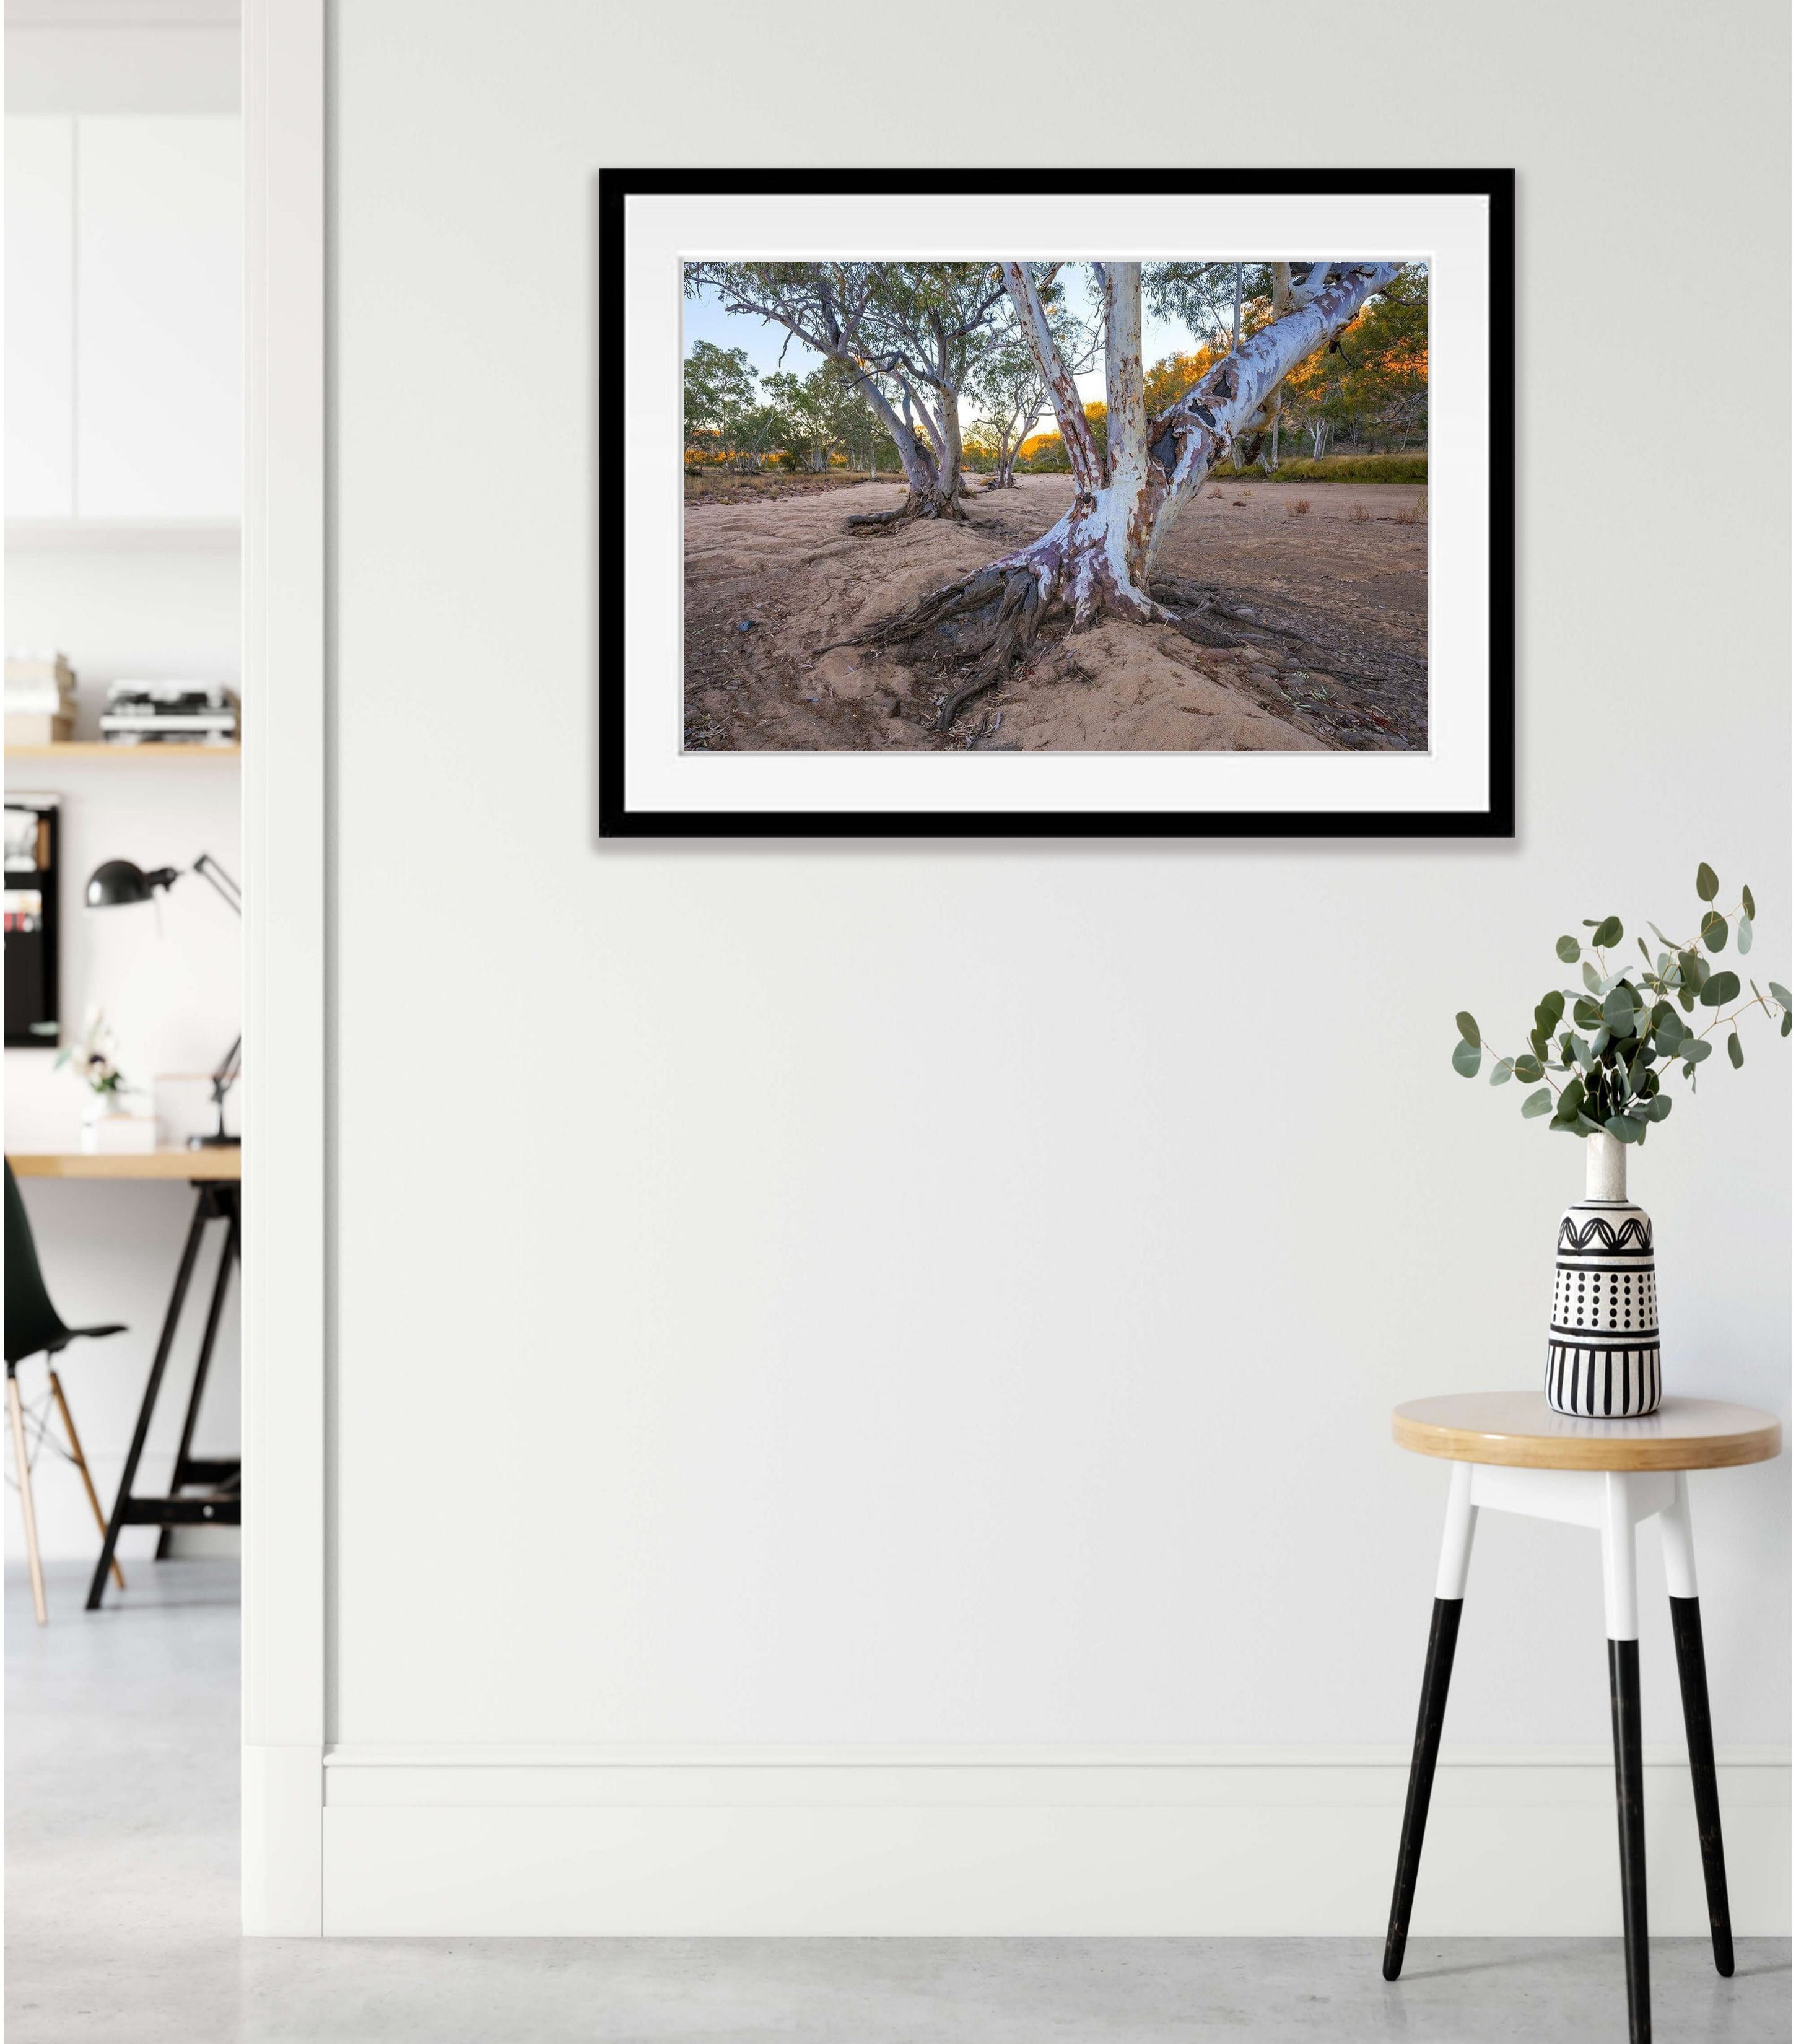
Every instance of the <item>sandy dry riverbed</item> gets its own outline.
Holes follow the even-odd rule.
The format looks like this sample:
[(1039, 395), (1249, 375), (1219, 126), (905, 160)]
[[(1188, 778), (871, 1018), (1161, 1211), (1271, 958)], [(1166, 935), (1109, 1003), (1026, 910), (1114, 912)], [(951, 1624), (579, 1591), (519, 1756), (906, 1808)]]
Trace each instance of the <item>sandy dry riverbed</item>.
[(1068, 478), (1026, 477), (1015, 490), (970, 498), (969, 524), (914, 524), (877, 536), (845, 531), (846, 517), (900, 502), (898, 484), (840, 485), (820, 493), (689, 505), (686, 519), (686, 743), (709, 750), (1020, 749), (1024, 750), (1202, 750), (1425, 749), (1426, 743), (1426, 525), (1418, 489), (1386, 485), (1222, 483), (1186, 507), (1156, 567), (1156, 593), (1180, 618), (1178, 626), (1104, 620), (1087, 632), (1046, 634), (1028, 667), (963, 709), (946, 733), (936, 728), (952, 677), (852, 647), (819, 651), (1040, 534), (1071, 501)]

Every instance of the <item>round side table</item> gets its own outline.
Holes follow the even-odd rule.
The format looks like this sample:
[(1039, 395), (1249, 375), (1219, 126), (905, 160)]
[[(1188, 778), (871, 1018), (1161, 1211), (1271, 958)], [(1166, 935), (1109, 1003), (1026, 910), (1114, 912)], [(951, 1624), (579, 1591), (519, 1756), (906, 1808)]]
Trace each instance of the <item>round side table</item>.
[(1660, 1518), (1715, 1961), (1724, 1977), (1733, 1972), (1733, 1958), (1686, 1472), (1740, 1466), (1776, 1458), (1783, 1446), (1779, 1420), (1755, 1409), (1689, 1398), (1667, 1397), (1652, 1416), (1625, 1420), (1559, 1415), (1537, 1390), (1449, 1395), (1399, 1405), (1393, 1412), (1393, 1437), (1399, 1447), (1450, 1462), (1452, 1476), (1383, 1965), (1385, 1979), (1396, 1980), (1401, 1969), (1477, 1516), (1482, 1508), (1510, 1512), (1592, 1528), (1601, 1533), (1621, 1864), (1630, 2044), (1651, 2044), (1634, 1528), (1643, 1519)]

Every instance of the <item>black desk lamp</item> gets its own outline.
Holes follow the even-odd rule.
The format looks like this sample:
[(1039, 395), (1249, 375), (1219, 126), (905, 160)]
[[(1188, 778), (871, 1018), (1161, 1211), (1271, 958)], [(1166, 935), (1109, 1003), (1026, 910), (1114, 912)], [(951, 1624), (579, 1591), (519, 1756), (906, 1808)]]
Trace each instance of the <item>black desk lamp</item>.
[[(148, 872), (128, 860), (110, 860), (97, 867), (87, 882), (86, 900), (90, 909), (140, 905), (151, 901), (158, 890), (167, 892), (182, 875), (180, 870), (167, 866)], [(189, 1139), (190, 1147), (236, 1146), (242, 1139), (224, 1132), (224, 1107), (226, 1096), (240, 1073), (240, 1035), (211, 1075), (213, 1097), (219, 1121), (215, 1133)], [(188, 870), (202, 876), (240, 917), (242, 901), (238, 885), (209, 853), (202, 853)]]

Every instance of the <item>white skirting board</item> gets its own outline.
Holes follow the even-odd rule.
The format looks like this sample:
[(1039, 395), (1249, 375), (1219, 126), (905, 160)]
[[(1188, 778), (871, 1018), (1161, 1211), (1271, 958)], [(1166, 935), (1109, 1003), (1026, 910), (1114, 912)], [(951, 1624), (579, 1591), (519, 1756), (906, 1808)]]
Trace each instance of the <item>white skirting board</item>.
[[(812, 1751), (643, 1754), (338, 1747), (324, 1761), (323, 1927), (325, 1935), (1383, 1935), (1406, 1780), (1407, 1750), (1241, 1749), (1147, 1756), (1137, 1753)], [(1437, 1772), (1412, 1935), (1618, 1935), (1621, 1923), (1612, 1763), (1595, 1749), (1444, 1752)], [(1719, 1756), (1720, 1788), (1734, 1927), (1740, 1936), (1790, 1934), (1790, 1801), (1788, 1750), (1745, 1749)], [(1656, 1935), (1703, 1935), (1707, 1923), (1689, 1777), (1680, 1749), (1648, 1749), (1645, 1773), (1651, 1931)]]

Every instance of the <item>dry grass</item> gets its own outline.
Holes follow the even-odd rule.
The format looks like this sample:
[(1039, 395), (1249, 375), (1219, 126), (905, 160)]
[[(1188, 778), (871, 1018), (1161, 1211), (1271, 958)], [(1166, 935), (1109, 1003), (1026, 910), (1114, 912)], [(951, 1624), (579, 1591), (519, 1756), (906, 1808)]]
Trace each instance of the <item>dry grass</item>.
[(1400, 525), (1414, 526), (1426, 519), (1426, 490), (1418, 497), (1415, 505), (1398, 510), (1395, 514), (1395, 522)]
[(1294, 517), (1307, 516), (1312, 509), (1310, 501), (1307, 498), (1299, 498), (1287, 506), (1288, 515)]
[(1363, 502), (1356, 502), (1353, 507), (1351, 515), (1352, 522), (1357, 524), (1363, 524), (1371, 522), (1372, 515)]

